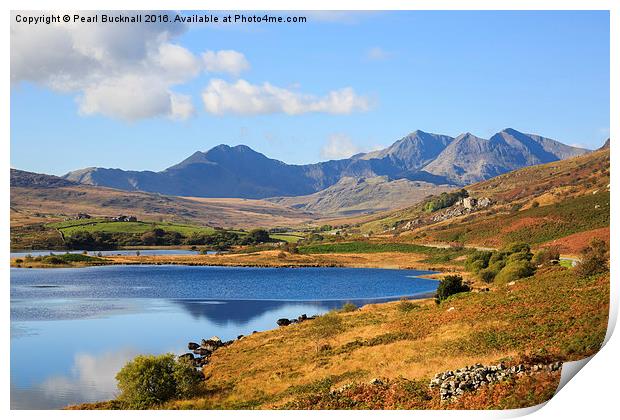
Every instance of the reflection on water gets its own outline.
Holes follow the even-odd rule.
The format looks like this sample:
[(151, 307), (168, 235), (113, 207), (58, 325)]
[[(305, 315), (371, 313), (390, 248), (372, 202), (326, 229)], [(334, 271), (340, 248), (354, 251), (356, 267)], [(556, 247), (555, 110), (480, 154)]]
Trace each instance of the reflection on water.
[[(323, 313), (350, 300), (359, 305), (378, 301), (368, 297), (368, 290), (384, 296), (400, 289), (403, 295), (426, 293), (434, 289), (436, 283), (411, 277), (416, 272), (392, 270), (367, 271), (330, 269), (282, 270), (275, 277), (272, 271), (252, 270), (213, 270), (196, 268), (190, 270), (161, 267), (156, 270), (127, 270), (124, 285), (120, 287), (117, 270), (33, 270), (11, 271), (11, 405), (12, 409), (59, 408), (71, 404), (109, 399), (116, 395), (115, 373), (129, 360), (139, 353), (159, 354), (167, 352), (178, 354), (186, 351), (188, 341), (195, 341), (215, 335), (227, 340), (258, 331), (276, 328), (276, 319)], [(254, 300), (250, 299), (232, 300), (216, 293), (244, 295), (248, 290), (265, 297), (282, 295), (282, 288), (288, 293), (293, 293), (292, 283), (296, 285), (295, 296), (308, 296), (307, 300), (275, 299)], [(315, 293), (325, 297), (324, 282), (332, 277), (334, 297), (352, 295), (355, 299), (310, 300)], [(135, 297), (134, 284), (149, 285), (146, 297)], [(30, 287), (39, 284), (58, 284), (61, 288), (42, 288)], [(223, 288), (210, 287), (214, 274)], [(195, 298), (183, 298), (190, 293), (184, 287), (190, 289)], [(235, 279), (240, 273), (244, 275), (245, 281)], [(162, 297), (152, 298), (156, 291)], [(146, 280), (136, 274), (146, 274)], [(203, 283), (201, 273), (206, 276)]]
[(114, 397), (117, 393), (116, 382), (113, 373), (121, 369), (126, 362), (136, 356), (138, 352), (131, 349), (119, 349), (121, 350), (96, 355), (79, 353), (75, 355), (73, 362), (67, 374), (50, 376), (43, 381), (29, 388), (21, 388), (12, 381), (11, 386), (11, 408), (16, 409), (24, 408), (31, 409), (45, 409), (61, 407), (73, 404), (77, 401), (97, 401), (102, 399)]

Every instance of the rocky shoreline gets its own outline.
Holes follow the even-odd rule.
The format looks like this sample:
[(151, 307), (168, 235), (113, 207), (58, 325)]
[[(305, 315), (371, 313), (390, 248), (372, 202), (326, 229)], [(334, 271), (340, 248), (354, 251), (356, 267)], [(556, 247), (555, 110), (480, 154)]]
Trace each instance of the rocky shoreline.
[[(194, 342), (189, 342), (187, 348), (191, 351), (178, 356), (178, 360), (184, 360), (190, 363), (199, 370), (204, 366), (209, 363), (210, 358), (213, 353), (220, 348), (228, 346), (236, 341), (244, 338), (244, 335), (240, 335), (235, 339), (227, 341), (222, 341), (220, 337), (214, 336), (208, 339), (202, 339), (200, 343)], [(308, 316), (302, 313), (299, 317), (291, 319), (285, 318), (281, 318), (276, 321), (276, 324), (281, 327), (299, 323), (314, 319), (319, 315)], [(258, 331), (254, 331), (251, 333), (255, 333)]]

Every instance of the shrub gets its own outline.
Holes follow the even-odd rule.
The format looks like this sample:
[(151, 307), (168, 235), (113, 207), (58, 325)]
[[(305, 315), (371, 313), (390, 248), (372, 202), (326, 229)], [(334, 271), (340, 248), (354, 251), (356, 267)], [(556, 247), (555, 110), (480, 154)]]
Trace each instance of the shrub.
[(449, 193), (445, 191), (438, 196), (433, 196), (424, 204), (424, 208), (426, 212), (433, 212), (445, 208), (449, 207), (456, 203), (459, 199), (464, 198), (469, 196), (468, 192), (464, 189), (454, 192)]
[(579, 277), (585, 277), (606, 272), (609, 270), (609, 244), (603, 240), (597, 239), (593, 239), (590, 243), (590, 245), (583, 250), (581, 254), (581, 260), (574, 269)]
[(313, 320), (311, 333), (316, 343), (316, 350), (319, 351), (322, 340), (327, 340), (331, 338), (344, 330), (344, 327), (340, 316), (333, 312), (329, 312), (320, 316)]
[(195, 395), (198, 389), (198, 385), (202, 380), (202, 374), (193, 366), (192, 362), (186, 359), (180, 359), (179, 357), (174, 365), (174, 370), (173, 374), (176, 385), (176, 398), (189, 398)]
[(458, 293), (470, 291), (470, 287), (463, 283), (463, 278), (459, 275), (448, 275), (441, 280), (436, 293), (435, 299), (437, 303), (441, 302), (450, 296)]
[(186, 360), (176, 360), (174, 354), (168, 353), (160, 356), (146, 355), (140, 355), (129, 362), (117, 373), (116, 378), (121, 392), (119, 399), (128, 409), (146, 409), (165, 402), (173, 398), (183, 398), (192, 396), (201, 378), (199, 373)]
[(493, 252), (491, 257), (489, 260), (489, 266), (494, 266), (501, 265), (502, 269), (505, 264), (505, 260), (506, 258), (509, 254), (505, 252), (499, 251), (495, 251), (497, 252)]
[(358, 307), (354, 304), (350, 302), (346, 302), (342, 307), (340, 310), (340, 312), (352, 312), (358, 310)]
[(263, 229), (252, 229), (243, 239), (241, 244), (247, 245), (251, 245), (263, 243), (270, 242), (269, 232)]
[(492, 283), (494, 280), (499, 270), (496, 270), (492, 268), (487, 268), (482, 270), (478, 273), (481, 280), (486, 283)]
[(524, 251), (521, 251), (510, 254), (507, 258), (506, 261), (507, 264), (514, 262), (523, 261), (530, 261), (532, 258), (532, 253)]
[(472, 272), (477, 273), (484, 268), (488, 267), (490, 259), (493, 255), (492, 252), (486, 251), (476, 251), (469, 255), (465, 264), (467, 269)]
[(513, 243), (506, 246), (503, 250), (505, 252), (509, 254), (517, 253), (520, 252), (524, 252), (529, 253), (531, 250), (529, 244), (520, 242), (516, 242), (518, 243)]
[(411, 301), (404, 298), (402, 298), (398, 304), (397, 307), (400, 312), (402, 312), (406, 313), (411, 311), (420, 307), (421, 306)]
[(499, 282), (505, 283), (523, 278), (528, 277), (534, 274), (535, 268), (530, 261), (523, 260), (519, 260), (508, 263), (495, 277), (495, 280)]
[(557, 247), (546, 247), (548, 248), (543, 248), (538, 251), (534, 255), (532, 260), (534, 264), (539, 265), (543, 265), (551, 263), (560, 259), (560, 255), (559, 251)]
[(175, 360), (173, 354), (168, 353), (160, 356), (144, 355), (140, 355), (129, 362), (117, 373), (116, 378), (118, 382), (118, 386), (121, 392), (119, 398), (129, 409), (145, 409), (157, 404), (160, 404), (173, 398), (176, 394), (176, 382), (174, 378), (174, 370)]
[(67, 262), (63, 259), (61, 257), (55, 256), (49, 256), (44, 258), (44, 262), (55, 265), (67, 264)]

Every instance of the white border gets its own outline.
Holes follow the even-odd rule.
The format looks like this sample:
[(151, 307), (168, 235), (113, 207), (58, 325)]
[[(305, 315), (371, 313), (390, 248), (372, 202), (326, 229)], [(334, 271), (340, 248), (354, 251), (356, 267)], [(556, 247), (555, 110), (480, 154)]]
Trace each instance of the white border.
[[(379, 2), (370, 0), (347, 1), (337, 0), (299, 0), (295, 1), (267, 0), (256, 1), (246, 0), (212, 1), (180, 0), (176, 1), (160, 0), (144, 1), (96, 0), (90, 1), (66, 0), (60, 1), (4, 0), (2, 22), (9, 23), (11, 10), (80, 9), (96, 10), (101, 9), (130, 9), (269, 10), (488, 10), (610, 10), (611, 28), (611, 92), (610, 115), (617, 118), (610, 120), (610, 131), (614, 138), (620, 131), (618, 94), (620, 70), (618, 59), (620, 51), (620, 3), (616, 0), (467, 0), (421, 0), (413, 1), (383, 0)], [(560, 392), (541, 409), (532, 414), (530, 418), (543, 419), (576, 418), (608, 418), (618, 412), (617, 381), (620, 363), (615, 355), (620, 354), (620, 345), (616, 334), (611, 336), (618, 312), (618, 280), (612, 275), (612, 281), (610, 325), (607, 345)], [(0, 394), (3, 411), (16, 418), (26, 418), (41, 414), (25, 411), (9, 411), (10, 404), (9, 393), (10, 314), (9, 301), (9, 217), (10, 194), (8, 170), (10, 166), (10, 103), (9, 24), (2, 29), (3, 84), (2, 89), (4, 101), (1, 118), (3, 130), (2, 140), (4, 151), (1, 156), (4, 188), (2, 196), (2, 233), (5, 241), (0, 258), (4, 265), (2, 271), (3, 288), (2, 335), (2, 365), (4, 372), (1, 383)], [(294, 416), (299, 419), (324, 417), (337, 418), (347, 417), (356, 419), (373, 417), (416, 418), (493, 418), (518, 416), (530, 411), (526, 409), (509, 412), (438, 411), (410, 412), (373, 411), (355, 412), (277, 412), (269, 411), (247, 412), (148, 412), (75, 412), (47, 411), (43, 414), (50, 419), (77, 416), (99, 418), (111, 415), (120, 415), (124, 417), (153, 417), (166, 418), (179, 415), (184, 417), (215, 416), (222, 418), (250, 417), (273, 418)], [(617, 274), (620, 263), (616, 260), (618, 245), (615, 239), (612, 243), (612, 274)], [(618, 209), (618, 196), (612, 188), (612, 209)], [(611, 226), (612, 236), (617, 232), (616, 217), (612, 214)], [(614, 169), (612, 173), (612, 185), (616, 184), (618, 177)], [(612, 167), (618, 167), (616, 155), (612, 153)]]

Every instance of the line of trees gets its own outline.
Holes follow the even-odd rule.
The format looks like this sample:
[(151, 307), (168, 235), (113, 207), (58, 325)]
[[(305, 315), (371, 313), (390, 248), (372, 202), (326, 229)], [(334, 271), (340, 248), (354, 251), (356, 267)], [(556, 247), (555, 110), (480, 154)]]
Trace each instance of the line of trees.
[(215, 250), (227, 250), (235, 246), (244, 245), (256, 245), (273, 241), (265, 229), (254, 229), (245, 234), (223, 230), (217, 230), (211, 233), (199, 233), (195, 232), (188, 236), (175, 231), (167, 231), (160, 228), (156, 228), (141, 234), (137, 233), (112, 232), (97, 232), (79, 231), (65, 238), (65, 244), (68, 249), (101, 250), (110, 250), (125, 246), (171, 246), (180, 245), (203, 246)]

